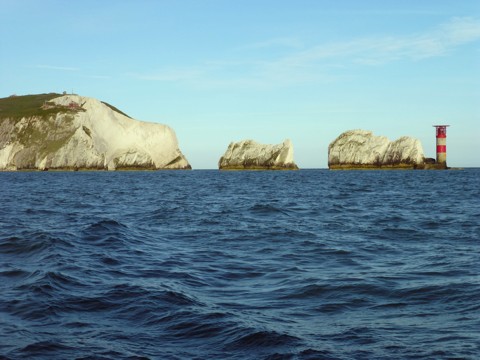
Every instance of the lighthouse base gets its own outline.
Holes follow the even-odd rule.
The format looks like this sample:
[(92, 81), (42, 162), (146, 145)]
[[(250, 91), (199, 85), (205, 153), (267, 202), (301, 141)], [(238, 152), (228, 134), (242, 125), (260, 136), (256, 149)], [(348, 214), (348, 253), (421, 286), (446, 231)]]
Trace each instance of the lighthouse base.
[(428, 163), (424, 164), (424, 169), (429, 170), (442, 170), (449, 169), (449, 167), (447, 167), (446, 163), (441, 163), (427, 164)]

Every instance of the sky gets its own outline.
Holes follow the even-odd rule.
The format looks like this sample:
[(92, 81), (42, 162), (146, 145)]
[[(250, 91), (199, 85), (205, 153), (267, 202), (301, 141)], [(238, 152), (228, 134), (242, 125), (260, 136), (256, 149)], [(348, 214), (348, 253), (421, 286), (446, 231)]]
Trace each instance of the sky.
[(66, 1), (62, 0), (0, 0), (0, 97), (66, 91), (108, 102), (136, 119), (167, 124), (175, 130), (180, 148), (194, 169), (215, 169), (230, 142), (251, 139), (264, 144), (278, 144), (288, 138), (293, 142), (295, 163), (301, 168), (326, 168), (328, 164), (328, 145), (345, 130), (364, 129), (393, 140), (405, 135), (420, 139), (426, 157), (435, 157), (435, 130), (431, 125), (448, 124), (447, 143), (447, 162), (449, 166), (479, 167), (480, 109), (480, 1), (476, 0), (111, 0)]

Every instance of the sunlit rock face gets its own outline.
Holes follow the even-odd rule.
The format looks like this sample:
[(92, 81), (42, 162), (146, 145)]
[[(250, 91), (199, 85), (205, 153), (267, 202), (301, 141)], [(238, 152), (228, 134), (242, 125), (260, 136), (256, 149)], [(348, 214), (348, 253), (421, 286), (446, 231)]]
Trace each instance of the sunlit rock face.
[[(0, 119), (0, 170), (22, 170), (26, 169), (51, 170), (89, 170), (152, 169), (189, 169), (190, 165), (179, 149), (175, 132), (168, 125), (139, 121), (131, 118), (112, 107), (95, 99), (76, 95), (64, 95), (52, 99), (44, 104), (46, 115), (25, 116), (20, 118), (10, 117)], [(53, 110), (62, 110), (49, 116), (47, 112)]]
[(330, 169), (356, 169), (383, 168), (387, 169), (392, 168), (424, 168), (424, 154), (422, 146), (419, 140), (405, 136), (393, 141), (383, 136), (375, 136), (371, 131), (361, 130), (351, 130), (343, 133), (339, 136), (329, 145), (328, 152), (328, 165)]
[(293, 146), (290, 140), (287, 139), (282, 143), (274, 145), (265, 144), (261, 144), (251, 140), (246, 140), (238, 142), (231, 142), (226, 151), (219, 161), (219, 169), (224, 170), (296, 170), (298, 168), (294, 161), (293, 152)]

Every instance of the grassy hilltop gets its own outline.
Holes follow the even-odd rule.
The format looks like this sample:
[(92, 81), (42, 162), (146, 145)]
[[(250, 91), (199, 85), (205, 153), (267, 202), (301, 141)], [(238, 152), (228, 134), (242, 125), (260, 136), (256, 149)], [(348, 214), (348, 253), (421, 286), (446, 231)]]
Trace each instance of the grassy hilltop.
[(42, 117), (56, 114), (63, 110), (55, 107), (48, 109), (42, 109), (42, 107), (46, 102), (63, 95), (56, 93), (49, 93), (47, 94), (28, 95), (20, 96), (12, 96), (5, 98), (0, 98), (0, 118), (14, 118), (16, 119), (24, 117), (38, 116), (42, 116)]
[[(55, 93), (48, 93), (46, 94), (40, 94), (16, 96), (16, 95), (4, 98), (0, 98), (0, 119), (3, 118), (20, 119), (24, 117), (29, 117), (38, 116), (43, 118), (60, 113), (71, 112), (75, 112), (82, 109), (70, 109), (60, 106), (44, 107), (44, 105), (53, 99), (64, 95), (63, 94)], [(102, 102), (113, 110), (125, 116), (130, 117), (115, 107), (107, 103)]]

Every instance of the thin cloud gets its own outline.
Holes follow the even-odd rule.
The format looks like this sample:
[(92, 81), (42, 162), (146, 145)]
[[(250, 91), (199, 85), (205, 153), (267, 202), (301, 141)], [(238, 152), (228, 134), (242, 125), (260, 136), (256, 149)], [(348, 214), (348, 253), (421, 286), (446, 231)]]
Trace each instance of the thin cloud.
[(247, 45), (244, 50), (258, 49), (262, 50), (275, 46), (291, 46), (288, 54), (267, 60), (261, 59), (262, 55), (258, 54), (256, 59), (252, 59), (252, 52), (249, 51), (248, 61), (239, 56), (233, 60), (225, 59), (212, 60), (190, 67), (165, 69), (149, 74), (129, 74), (140, 80), (187, 83), (192, 86), (207, 88), (229, 87), (256, 88), (265, 88), (303, 83), (329, 83), (344, 79), (346, 75), (341, 75), (334, 69), (345, 68), (352, 65), (363, 66), (376, 66), (399, 61), (420, 61), (431, 58), (447, 55), (460, 46), (480, 40), (480, 20), (472, 17), (453, 18), (452, 20), (429, 31), (407, 35), (391, 35), (356, 38), (346, 41), (321, 44), (300, 50), (296, 46), (299, 42), (293, 38), (278, 38)]
[(432, 30), (416, 34), (397, 36), (381, 36), (357, 38), (348, 41), (328, 43), (314, 46), (304, 50), (291, 53), (291, 54), (267, 63), (263, 63), (261, 70), (265, 78), (271, 81), (276, 80), (280, 83), (306, 82), (319, 81), (325, 82), (334, 81), (339, 78), (331, 71), (333, 67), (346, 67), (352, 64), (376, 66), (398, 61), (418, 61), (434, 57), (445, 56), (460, 46), (480, 40), (480, 20), (472, 17), (464, 17), (460, 18), (454, 18)]
[(239, 48), (240, 50), (247, 49), (264, 49), (281, 47), (282, 48), (302, 48), (302, 42), (296, 38), (292, 37), (278, 37), (280, 38), (275, 38), (259, 42), (257, 42), (245, 45)]
[(343, 60), (373, 65), (380, 64), (403, 59), (414, 60), (443, 56), (457, 47), (480, 39), (480, 20), (472, 18), (456, 18), (432, 31), (408, 36), (383, 36), (360, 38), (345, 42), (340, 42), (316, 46), (280, 60), (279, 63), (288, 66), (303, 66), (307, 64), (317, 63), (328, 59)]
[(106, 79), (111, 79), (111, 76), (103, 75), (86, 75), (83, 77), (95, 79), (101, 79), (99, 80)]
[(474, 41), (480, 38), (480, 20), (470, 17), (457, 17), (450, 22), (442, 26), (440, 30), (446, 34), (446, 40), (450, 43), (454, 45), (458, 45)]
[(79, 71), (80, 69), (76, 67), (55, 66), (53, 65), (46, 65), (40, 64), (42, 65), (36, 65), (35, 68), (42, 69), (54, 70), (61, 71)]
[(154, 72), (145, 74), (135, 73), (128, 73), (127, 75), (131, 77), (135, 78), (139, 80), (151, 81), (170, 82), (174, 82), (191, 80), (200, 76), (204, 72), (195, 67), (187, 67), (183, 68), (172, 68), (161, 70)]

